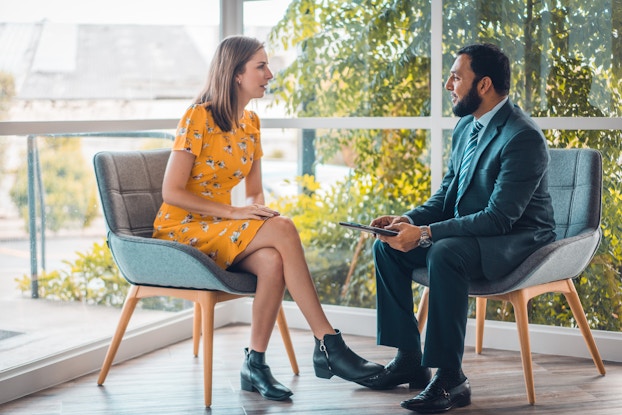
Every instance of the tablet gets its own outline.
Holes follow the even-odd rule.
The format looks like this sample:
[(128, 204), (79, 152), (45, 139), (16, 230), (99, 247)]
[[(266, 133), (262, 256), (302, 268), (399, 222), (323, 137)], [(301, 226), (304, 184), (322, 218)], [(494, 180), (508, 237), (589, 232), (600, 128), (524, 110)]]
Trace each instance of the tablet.
[(398, 234), (397, 231), (365, 225), (351, 222), (339, 222), (339, 225), (353, 229), (387, 236), (394, 236)]

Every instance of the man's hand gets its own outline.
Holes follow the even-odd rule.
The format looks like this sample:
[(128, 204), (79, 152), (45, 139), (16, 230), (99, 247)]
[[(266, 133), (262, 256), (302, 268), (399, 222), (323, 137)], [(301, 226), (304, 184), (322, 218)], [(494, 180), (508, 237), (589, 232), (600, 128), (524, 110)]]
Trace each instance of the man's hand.
[(370, 226), (382, 228), (386, 228), (392, 224), (394, 224), (402, 222), (409, 223), (407, 218), (402, 216), (386, 215), (385, 216), (381, 216), (373, 220), (370, 224)]
[(386, 216), (381, 216), (373, 220), (370, 224), (372, 226), (398, 231), (398, 235), (390, 236), (376, 235), (377, 238), (386, 243), (394, 249), (405, 252), (407, 252), (417, 247), (421, 236), (419, 226), (411, 225), (407, 218), (403, 216), (394, 216), (388, 215)]

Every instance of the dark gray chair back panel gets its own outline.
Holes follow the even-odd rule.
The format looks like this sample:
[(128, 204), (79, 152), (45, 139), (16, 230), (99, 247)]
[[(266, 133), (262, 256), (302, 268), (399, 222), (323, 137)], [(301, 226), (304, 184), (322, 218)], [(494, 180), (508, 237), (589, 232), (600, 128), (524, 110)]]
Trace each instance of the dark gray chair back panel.
[(145, 237), (151, 237), (153, 230), (153, 222), (162, 202), (161, 188), (164, 174), (170, 153), (170, 149), (157, 149), (159, 150), (116, 152), (102, 152), (95, 155), (94, 162), (96, 173), (98, 178), (100, 195), (104, 210), (115, 214), (106, 216), (106, 220), (109, 230), (115, 233)]
[(602, 164), (601, 156), (598, 151), (590, 149), (550, 149), (551, 159), (549, 169), (549, 189), (552, 199), (556, 225), (556, 234), (558, 240), (576, 235), (599, 228), (601, 219)]

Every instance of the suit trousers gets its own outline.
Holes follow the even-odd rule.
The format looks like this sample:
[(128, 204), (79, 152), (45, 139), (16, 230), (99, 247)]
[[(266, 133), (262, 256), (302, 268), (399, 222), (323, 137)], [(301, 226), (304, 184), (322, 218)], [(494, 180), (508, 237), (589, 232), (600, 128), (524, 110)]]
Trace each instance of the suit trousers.
[(376, 272), (377, 294), (377, 344), (406, 349), (421, 348), (421, 342), (418, 322), (413, 311), (414, 305), (411, 274), (414, 268), (427, 266), (430, 283), (428, 317), (422, 365), (428, 367), (454, 369), (461, 368), (468, 311), (468, 284), (471, 279), (484, 278), (481, 263), (480, 249), (475, 237), (453, 237), (441, 239), (428, 248), (416, 248), (408, 252), (404, 252), (393, 249), (386, 243), (376, 240), (373, 248)]

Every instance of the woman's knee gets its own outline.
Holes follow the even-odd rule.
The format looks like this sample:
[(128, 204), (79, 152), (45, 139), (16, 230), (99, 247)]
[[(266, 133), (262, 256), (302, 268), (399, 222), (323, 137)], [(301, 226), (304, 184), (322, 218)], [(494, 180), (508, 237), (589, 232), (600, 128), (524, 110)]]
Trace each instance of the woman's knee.
[(294, 237), (295, 239), (299, 239), (298, 231), (294, 223), (291, 218), (284, 216), (276, 216), (268, 220), (264, 226), (271, 231), (269, 232), (276, 237), (282, 238), (287, 237)]
[(282, 273), (283, 267), (283, 259), (279, 251), (273, 248), (265, 248), (260, 250), (255, 253), (256, 257), (255, 259), (261, 264), (259, 273), (273, 274)]
[(269, 247), (264, 247), (253, 252), (239, 261), (234, 267), (235, 270), (239, 270), (249, 272), (259, 277), (263, 277), (265, 275), (269, 278), (281, 275), (282, 279), (283, 269), (283, 260), (281, 255), (277, 249)]

